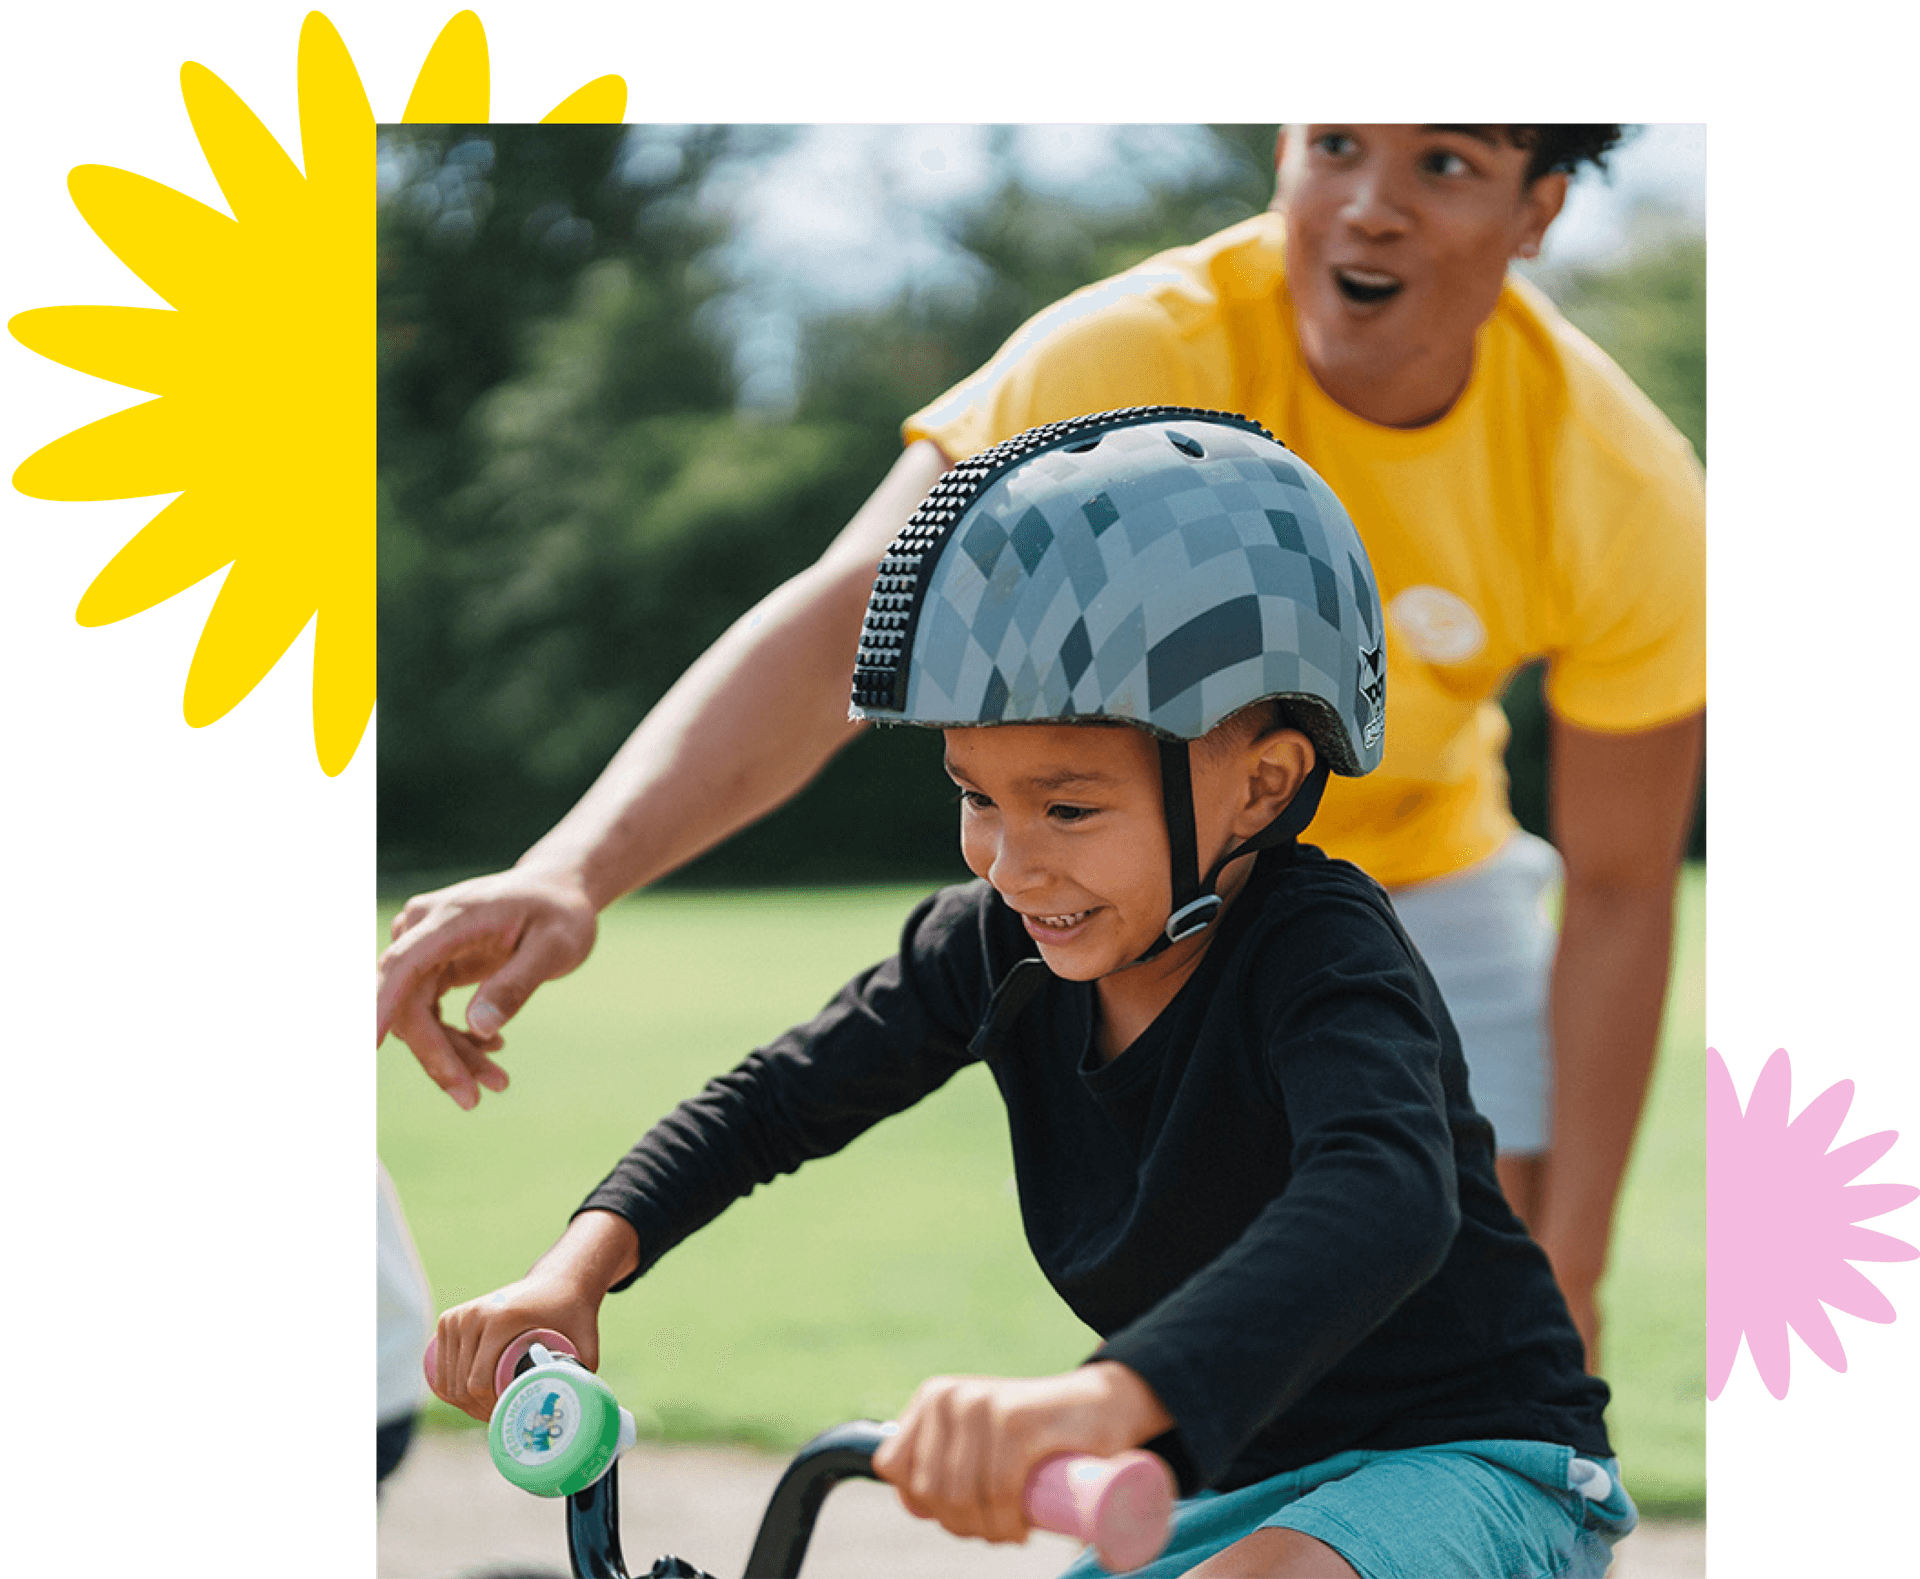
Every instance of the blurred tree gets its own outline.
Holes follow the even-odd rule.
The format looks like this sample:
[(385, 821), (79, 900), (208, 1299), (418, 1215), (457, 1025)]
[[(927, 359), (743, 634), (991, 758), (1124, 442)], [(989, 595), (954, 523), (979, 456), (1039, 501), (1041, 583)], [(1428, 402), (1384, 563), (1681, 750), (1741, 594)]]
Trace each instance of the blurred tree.
[(1611, 267), (1579, 267), (1548, 283), (1567, 318), (1604, 348), (1685, 434), (1704, 464), (1707, 457), (1706, 408), (1706, 246), (1704, 236), (1682, 233), (1657, 246), (1648, 246)]
[[(380, 139), (380, 790), (382, 863), (415, 868), (516, 854), (529, 821), (525, 786), (562, 779), (610, 728), (604, 682), (550, 705), (554, 691), (593, 666), (571, 627), (598, 632), (610, 614), (606, 571), (618, 563), (619, 545), (604, 541), (620, 513), (608, 494), (619, 460), (601, 433), (545, 420), (602, 401), (628, 424), (729, 414), (733, 399), (728, 350), (699, 319), (721, 284), (698, 261), (724, 232), (696, 197), (715, 164), (772, 140), (754, 128), (680, 128), (670, 137), (632, 139), (624, 126), (387, 127)], [(534, 366), (546, 380), (489, 425), (486, 401)], [(519, 487), (498, 481), (516, 463)]]
[[(1187, 183), (1155, 185), (1133, 203), (1110, 205), (1037, 191), (1022, 174), (1010, 129), (1002, 129), (989, 148), (994, 172), (985, 192), (949, 216), (948, 233), (952, 248), (981, 264), (979, 287), (972, 292), (920, 293), (911, 288), (893, 301), (862, 311), (816, 315), (803, 328), (801, 414), (832, 413), (861, 425), (874, 443), (875, 479), (898, 451), (898, 426), (905, 416), (982, 365), (1024, 321), (1073, 290), (1261, 211), (1271, 196), (1275, 126), (1222, 125), (1207, 128), (1212, 156)], [(1131, 140), (1152, 137), (1155, 128), (1124, 128), (1118, 135), (1114, 156), (1125, 160)]]

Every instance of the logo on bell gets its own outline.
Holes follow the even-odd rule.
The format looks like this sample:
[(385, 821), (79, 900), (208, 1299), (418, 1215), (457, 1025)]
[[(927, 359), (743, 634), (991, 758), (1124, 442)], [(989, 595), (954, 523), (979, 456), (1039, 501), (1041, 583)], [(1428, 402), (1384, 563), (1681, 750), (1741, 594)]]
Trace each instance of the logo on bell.
[(561, 1386), (551, 1386), (545, 1389), (529, 1388), (513, 1401), (503, 1429), (504, 1444), (512, 1457), (523, 1463), (534, 1463), (558, 1451), (567, 1439), (572, 1428), (575, 1401), (568, 1390)]
[(1487, 631), (1473, 607), (1456, 594), (1439, 587), (1424, 585), (1405, 589), (1393, 599), (1387, 612), (1409, 649), (1419, 658), (1438, 664), (1461, 663), (1478, 655), (1487, 645)]

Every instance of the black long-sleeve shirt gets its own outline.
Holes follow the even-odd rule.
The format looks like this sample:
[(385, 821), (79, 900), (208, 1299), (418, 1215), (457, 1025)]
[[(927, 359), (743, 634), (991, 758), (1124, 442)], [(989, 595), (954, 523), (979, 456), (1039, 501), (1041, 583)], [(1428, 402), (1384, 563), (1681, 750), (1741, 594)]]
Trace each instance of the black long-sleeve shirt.
[(839, 1149), (876, 1121), (923, 1098), (984, 1051), (1006, 1104), (1026, 1235), (1044, 1273), (1075, 1312), (1105, 1340), (1096, 1356), (1124, 1362), (1147, 1382), (1177, 1423), (1159, 1443), (1186, 1487), (1234, 1487), (1341, 1452), (1485, 1438), (1546, 1439), (1606, 1457), (1605, 1385), (1582, 1372), (1581, 1345), (1544, 1257), (1507, 1206), (1494, 1178), (1492, 1129), (1472, 1106), (1457, 1036), (1434, 983), (1377, 885), (1356, 869), (1305, 846), (1261, 856), (1191, 979), (1148, 1029), (1111, 1064), (1097, 1060), (1093, 987), (1049, 977), (993, 1045), (974, 1042), (996, 986), (1036, 951), (1016, 919), (983, 882), (942, 890), (913, 911), (898, 954), (850, 983), (818, 1016), (758, 1051), (655, 1126), (582, 1206), (622, 1214), (639, 1233), (642, 1270), (757, 1184)]

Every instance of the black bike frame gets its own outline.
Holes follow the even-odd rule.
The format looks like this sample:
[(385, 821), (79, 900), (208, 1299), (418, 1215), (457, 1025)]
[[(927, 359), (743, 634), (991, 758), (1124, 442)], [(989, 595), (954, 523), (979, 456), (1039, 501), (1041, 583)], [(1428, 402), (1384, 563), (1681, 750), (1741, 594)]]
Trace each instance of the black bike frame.
[[(871, 1459), (885, 1438), (877, 1421), (855, 1421), (829, 1430), (805, 1445), (788, 1465), (769, 1502), (747, 1563), (744, 1579), (797, 1579), (822, 1506), (831, 1489), (850, 1478), (875, 1479)], [(568, 1547), (576, 1579), (629, 1579), (620, 1546), (616, 1466), (597, 1482), (567, 1499)], [(650, 1571), (650, 1579), (712, 1579), (681, 1559), (663, 1556)]]

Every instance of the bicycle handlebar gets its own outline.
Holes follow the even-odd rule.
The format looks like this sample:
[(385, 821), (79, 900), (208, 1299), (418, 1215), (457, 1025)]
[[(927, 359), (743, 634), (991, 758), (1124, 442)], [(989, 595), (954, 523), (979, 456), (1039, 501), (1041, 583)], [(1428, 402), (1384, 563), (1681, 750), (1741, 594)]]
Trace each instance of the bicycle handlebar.
[[(1158, 1555), (1166, 1543), (1175, 1490), (1172, 1474), (1162, 1459), (1142, 1449), (1107, 1458), (1065, 1452), (1042, 1460), (1029, 1475), (1023, 1498), (1025, 1516), (1034, 1527), (1070, 1537), (1092, 1547), (1103, 1567), (1115, 1573), (1137, 1568)], [(746, 1579), (795, 1579), (824, 1498), (836, 1485), (849, 1478), (876, 1479), (871, 1459), (896, 1427), (863, 1419), (824, 1432), (800, 1450), (776, 1487), (747, 1565)]]
[[(1031, 1472), (1024, 1493), (1024, 1514), (1034, 1527), (1074, 1538), (1093, 1548), (1102, 1567), (1117, 1573), (1144, 1565), (1165, 1547), (1176, 1489), (1171, 1470), (1156, 1454), (1136, 1449), (1109, 1458), (1067, 1453), (1043, 1459)], [(872, 1459), (896, 1426), (864, 1419), (836, 1427), (811, 1440), (791, 1461), (771, 1497), (748, 1562), (745, 1579), (795, 1579), (825, 1498), (834, 1487), (850, 1478), (876, 1479)], [(627, 1579), (620, 1552), (613, 1459), (631, 1442), (628, 1436), (585, 1485), (567, 1484), (569, 1548), (582, 1579)], [(490, 1431), (496, 1465), (515, 1484), (553, 1496), (550, 1486), (532, 1482), (499, 1448), (501, 1417), (516, 1370), (530, 1363), (536, 1342), (555, 1355), (574, 1359), (572, 1345), (559, 1333), (541, 1329), (521, 1335), (502, 1354), (496, 1368), (497, 1403)], [(430, 1386), (434, 1378), (434, 1347), (429, 1345), (424, 1364)]]

